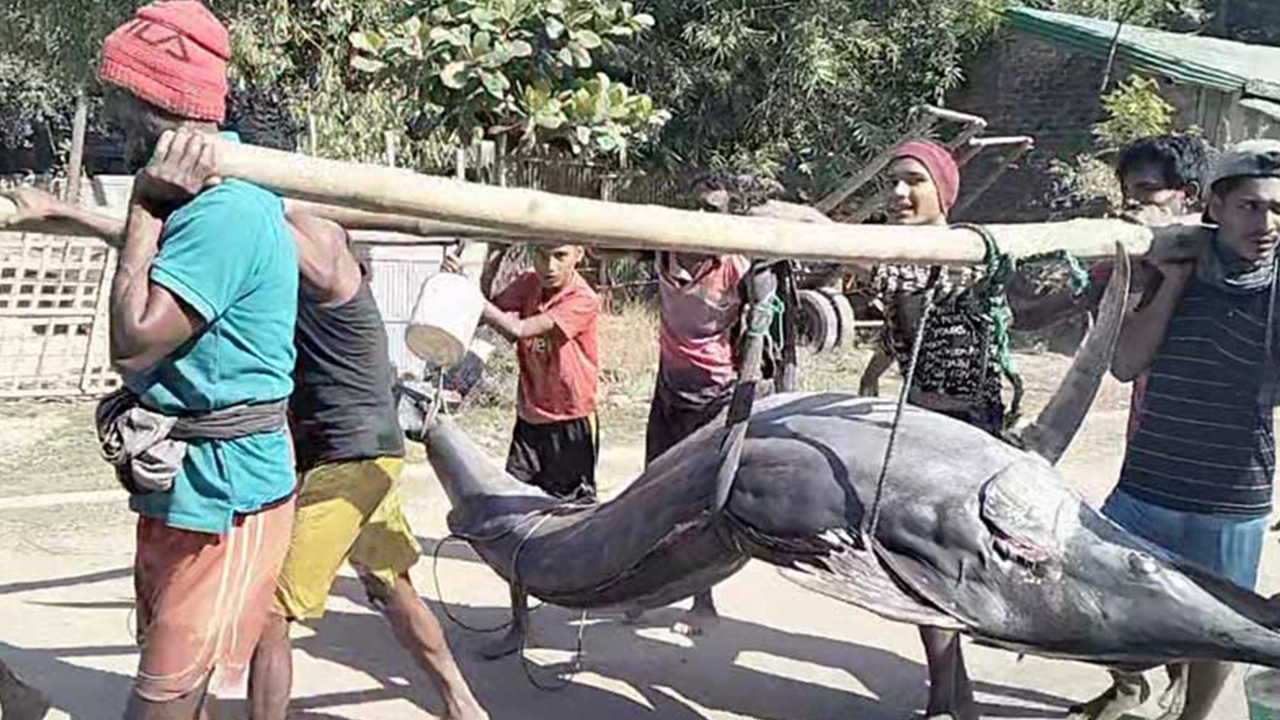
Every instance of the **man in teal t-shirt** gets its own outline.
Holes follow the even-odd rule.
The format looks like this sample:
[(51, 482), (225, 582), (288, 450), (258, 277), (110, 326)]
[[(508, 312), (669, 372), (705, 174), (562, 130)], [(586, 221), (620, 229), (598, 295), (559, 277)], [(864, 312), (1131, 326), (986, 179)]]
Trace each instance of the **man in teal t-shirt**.
[[(198, 413), (248, 403), (262, 403), (286, 399), (292, 391), (293, 339), (298, 277), (295, 245), (286, 228), (280, 199), (251, 184), (230, 180), (198, 195), (164, 221), (159, 250), (151, 265), (150, 282), (166, 289), (199, 316), (206, 328), (150, 369), (125, 375), (127, 387), (139, 395), (143, 405), (168, 415)], [(229, 533), (235, 513), (253, 513), (291, 493), (295, 480), (284, 430), (227, 441), (192, 442), (171, 492), (133, 496), (131, 508), (175, 528), (215, 534)]]
[[(251, 184), (212, 177), (213, 139), (226, 111), (228, 39), (224, 26), (197, 0), (171, 0), (146, 6), (104, 42), (99, 74), (109, 89), (108, 108), (125, 130), (128, 159), (139, 168), (111, 292), (111, 357), (141, 405), (162, 415), (191, 417), (197, 427), (201, 416), (216, 410), (234, 439), (184, 438), (189, 446), (170, 490), (133, 495), (130, 506), (139, 513), (135, 574), (141, 659), (125, 719), (194, 720), (203, 714), (206, 692), (241, 680), (262, 631), (292, 530), (294, 477), (291, 454), (284, 432), (284, 402), (291, 393), (299, 273), (295, 245), (286, 227), (281, 199)], [(265, 425), (249, 424), (248, 417), (267, 418)]]

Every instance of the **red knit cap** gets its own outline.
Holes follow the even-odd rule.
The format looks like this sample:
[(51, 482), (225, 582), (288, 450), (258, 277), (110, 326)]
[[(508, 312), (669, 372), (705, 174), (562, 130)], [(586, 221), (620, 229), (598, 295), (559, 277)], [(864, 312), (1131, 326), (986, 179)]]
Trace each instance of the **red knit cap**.
[(960, 180), (958, 167), (954, 158), (948, 149), (936, 143), (927, 141), (906, 142), (898, 148), (894, 159), (909, 158), (916, 160), (925, 167), (938, 190), (939, 199), (944, 212), (949, 212), (958, 198)]
[(182, 118), (218, 122), (225, 120), (227, 87), (227, 68), (230, 52), (228, 33), (224, 27), (202, 3), (195, 0), (168, 0), (156, 2), (139, 9), (134, 18), (116, 30), (103, 43), (99, 73), (101, 80), (120, 86), (142, 100)]

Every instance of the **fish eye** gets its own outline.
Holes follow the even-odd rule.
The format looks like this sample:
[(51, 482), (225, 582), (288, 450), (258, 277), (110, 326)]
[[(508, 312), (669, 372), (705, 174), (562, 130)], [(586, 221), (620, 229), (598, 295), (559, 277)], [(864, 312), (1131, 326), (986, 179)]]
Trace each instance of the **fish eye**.
[(1129, 568), (1135, 575), (1144, 576), (1154, 575), (1157, 571), (1159, 567), (1155, 560), (1151, 556), (1141, 553), (1129, 553), (1128, 562)]

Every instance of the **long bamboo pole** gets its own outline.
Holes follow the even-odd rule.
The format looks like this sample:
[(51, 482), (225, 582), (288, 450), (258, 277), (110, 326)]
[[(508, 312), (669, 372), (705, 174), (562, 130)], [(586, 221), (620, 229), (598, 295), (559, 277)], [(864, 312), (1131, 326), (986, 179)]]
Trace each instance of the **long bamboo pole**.
[[(628, 205), (530, 190), (483, 185), (417, 174), (406, 170), (328, 160), (217, 140), (215, 162), (220, 175), (251, 181), (289, 197), (372, 212), (487, 228), (508, 236), (537, 242), (578, 243), (609, 249), (674, 250), (835, 262), (917, 262), (966, 264), (982, 262), (986, 249), (978, 234), (965, 229), (806, 223), (776, 219), (704, 213), (657, 206)], [(1162, 245), (1181, 248), (1199, 236), (1200, 228), (1174, 227), (1155, 231), (1137, 224), (1112, 220), (1076, 220), (1060, 223), (987, 226), (1003, 250), (1019, 257), (1061, 249), (1086, 258), (1110, 258), (1118, 241), (1132, 254), (1146, 254), (1158, 234)]]
[[(697, 212), (657, 206), (628, 205), (528, 190), (467, 183), (376, 166), (351, 164), (218, 141), (215, 163), (223, 175), (252, 181), (288, 196), (375, 212), (397, 214), (495, 229), (513, 236), (593, 245), (613, 249), (662, 249), (717, 253), (736, 252), (753, 256), (839, 262), (912, 261), (960, 264), (982, 262), (986, 247), (976, 233), (962, 229), (806, 223), (773, 219)], [(1181, 247), (1199, 228), (1173, 227), (1157, 230), (1117, 220), (1075, 220), (1061, 223), (988, 226), (1002, 250), (1020, 257), (1065, 248), (1079, 257), (1110, 258), (1118, 241), (1132, 254), (1146, 254), (1158, 232), (1164, 241)]]

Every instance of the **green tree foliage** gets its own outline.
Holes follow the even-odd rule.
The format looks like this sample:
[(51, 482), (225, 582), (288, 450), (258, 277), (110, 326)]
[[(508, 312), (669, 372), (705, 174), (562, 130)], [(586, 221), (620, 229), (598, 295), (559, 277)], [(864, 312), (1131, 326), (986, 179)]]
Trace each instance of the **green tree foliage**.
[(100, 46), (106, 35), (123, 21), (140, 2), (135, 0), (6, 0), (0, 6), (0, 45), (8, 53), (20, 56), (29, 66), (41, 68), (50, 79), (72, 85), (93, 80)]
[[(232, 39), (232, 83), (252, 92), (263, 91), (282, 97), (294, 114), (302, 136), (314, 129), (315, 151), (324, 156), (369, 162), (384, 158), (387, 132), (398, 141), (404, 137), (411, 106), (407, 91), (397, 87), (371, 93), (367, 80), (349, 65), (355, 50), (348, 38), (361, 27), (390, 21), (400, 2), (394, 0), (209, 0), (209, 4), (227, 23)], [(423, 138), (397, 143), (401, 164), (431, 167), (443, 163), (444, 148), (441, 143)]]
[(1174, 108), (1160, 96), (1158, 81), (1132, 74), (1114, 90), (1102, 96), (1102, 104), (1106, 112), (1106, 117), (1094, 126), (1094, 134), (1100, 143), (1109, 148), (1118, 148), (1138, 139), (1167, 133), (1172, 129)]
[(27, 148), (42, 134), (46, 136), (51, 147), (57, 148), (61, 138), (69, 137), (73, 98), (71, 92), (61, 83), (52, 79), (42, 68), (34, 67), (21, 56), (10, 53), (0, 53), (0, 148), (12, 149)]
[(1001, 0), (795, 0), (657, 0), (651, 9), (658, 22), (655, 32), (634, 52), (635, 82), (674, 112), (653, 161), (663, 164), (755, 173), (782, 181), (795, 195), (812, 198), (822, 194), (877, 151), (895, 141), (908, 123), (909, 108), (921, 102), (936, 103), (962, 80), (962, 59), (994, 29)]
[(42, 134), (46, 134), (49, 145), (57, 152), (64, 153), (69, 149), (76, 88), (92, 88), (101, 41), (135, 6), (134, 0), (5, 0), (0, 6), (0, 148), (27, 148)]
[(358, 52), (351, 64), (377, 80), (377, 88), (407, 88), (418, 113), (414, 125), (441, 129), (464, 140), (502, 137), (526, 148), (550, 145), (572, 150), (575, 154), (616, 153), (649, 140), (667, 119), (666, 112), (656, 109), (651, 98), (610, 77), (601, 64), (618, 58), (621, 46), (655, 23), (651, 16), (636, 12), (631, 2), (617, 0), (410, 0), (394, 22), (371, 25), (349, 38)]

